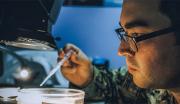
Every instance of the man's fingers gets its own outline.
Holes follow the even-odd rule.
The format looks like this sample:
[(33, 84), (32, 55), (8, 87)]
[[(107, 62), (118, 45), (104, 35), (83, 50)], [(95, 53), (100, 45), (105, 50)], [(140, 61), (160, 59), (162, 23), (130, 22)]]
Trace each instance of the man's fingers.
[(61, 47), (58, 51), (58, 55), (60, 55), (63, 51), (63, 49)]
[(62, 64), (62, 67), (70, 67), (68, 68), (72, 67), (72, 63), (68, 60), (66, 61)]
[(81, 62), (80, 61), (79, 56), (75, 53), (73, 53), (70, 58), (70, 60), (74, 63), (78, 65), (81, 65), (83, 63)]
[(83, 63), (82, 64), (83, 60), (82, 60), (84, 58), (83, 56), (82, 59), (81, 59), (81, 57), (79, 51), (80, 49), (74, 45), (72, 44), (66, 44), (64, 48), (59, 50), (58, 54), (59, 56), (58, 60), (59, 62), (62, 58), (63, 59), (64, 56), (69, 50), (73, 50), (73, 52), (68, 60), (68, 61), (63, 64), (64, 67), (68, 66), (72, 66), (72, 64), (78, 65), (82, 65)]
[(77, 71), (75, 69), (69, 66), (67, 67), (63, 67), (62, 65), (61, 72), (65, 75), (73, 74)]
[[(69, 59), (64, 62), (62, 66), (65, 67), (74, 67), (75, 65), (81, 63), (79, 62), (78, 61), (77, 57), (78, 57), (76, 53), (74, 52), (73, 52)], [(65, 52), (60, 52), (59, 57), (57, 59), (58, 62), (62, 60), (63, 59), (65, 54), (63, 53)]]
[(58, 56), (61, 58), (63, 58), (65, 54), (66, 53), (62, 50), (58, 51)]
[(65, 53), (69, 51), (69, 50), (73, 50), (74, 52), (78, 53), (79, 48), (72, 44), (69, 43), (65, 45), (63, 49)]

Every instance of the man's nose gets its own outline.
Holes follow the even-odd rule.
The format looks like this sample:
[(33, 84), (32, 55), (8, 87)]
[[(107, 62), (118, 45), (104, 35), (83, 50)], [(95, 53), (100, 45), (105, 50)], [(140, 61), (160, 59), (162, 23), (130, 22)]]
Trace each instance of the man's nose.
[(134, 50), (133, 52), (129, 44), (127, 43), (123, 40), (121, 40), (120, 45), (118, 51), (118, 55), (120, 56), (131, 57), (135, 55), (135, 54)]

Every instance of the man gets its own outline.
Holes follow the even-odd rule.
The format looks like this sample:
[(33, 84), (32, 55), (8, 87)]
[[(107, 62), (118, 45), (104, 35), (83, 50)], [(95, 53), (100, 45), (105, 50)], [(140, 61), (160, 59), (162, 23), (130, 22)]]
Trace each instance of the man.
[[(62, 58), (67, 51), (71, 49), (75, 51), (70, 58), (69, 61), (64, 64), (61, 70), (63, 74), (72, 84), (77, 86), (81, 88), (85, 88), (84, 90), (88, 92), (96, 92), (95, 94), (87, 93), (88, 96), (100, 96), (105, 98), (107, 103), (112, 104), (180, 104), (180, 77), (179, 79), (180, 72), (180, 53), (179, 39), (180, 31), (180, 15), (178, 12), (180, 9), (180, 0), (124, 0), (122, 10), (120, 21), (120, 29), (115, 29), (121, 41), (118, 53), (121, 56), (125, 56), (127, 65), (128, 72), (125, 76), (119, 71), (110, 72), (108, 71), (100, 71), (92, 65), (90, 61), (84, 53), (74, 45), (68, 44), (64, 49), (64, 51), (60, 51), (60, 58)], [(130, 83), (132, 79), (134, 83)]]

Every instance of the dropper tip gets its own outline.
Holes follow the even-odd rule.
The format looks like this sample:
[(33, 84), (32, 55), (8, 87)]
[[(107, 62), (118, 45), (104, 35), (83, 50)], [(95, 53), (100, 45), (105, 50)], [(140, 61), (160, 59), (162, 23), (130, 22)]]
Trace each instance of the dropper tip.
[(41, 88), (44, 84), (44, 80), (40, 85)]
[(42, 85), (44, 84), (40, 84), (40, 87), (44, 86)]

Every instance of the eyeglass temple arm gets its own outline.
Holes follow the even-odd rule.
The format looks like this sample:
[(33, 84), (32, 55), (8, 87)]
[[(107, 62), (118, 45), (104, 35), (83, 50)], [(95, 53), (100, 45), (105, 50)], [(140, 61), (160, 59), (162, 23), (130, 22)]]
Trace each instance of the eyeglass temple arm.
[(134, 38), (136, 42), (140, 42), (140, 41), (152, 38), (157, 36), (164, 35), (171, 32), (175, 30), (173, 27), (170, 27), (157, 31), (147, 34), (141, 35), (143, 36), (136, 37)]

